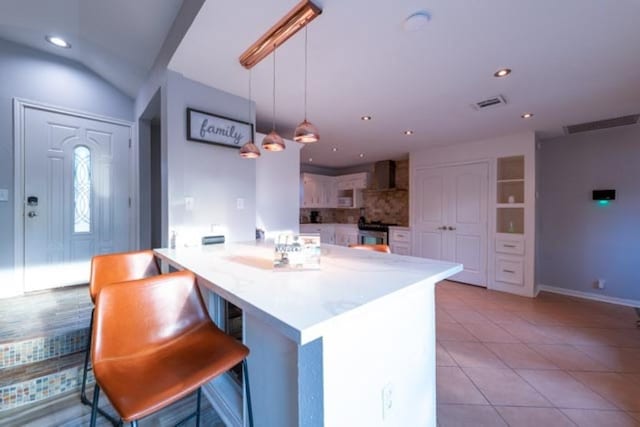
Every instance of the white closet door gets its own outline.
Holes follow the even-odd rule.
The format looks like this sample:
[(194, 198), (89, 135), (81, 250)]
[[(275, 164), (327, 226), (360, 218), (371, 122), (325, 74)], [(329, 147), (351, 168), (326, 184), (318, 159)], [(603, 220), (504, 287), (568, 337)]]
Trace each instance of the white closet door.
[(488, 231), (487, 214), (488, 192), (488, 163), (483, 163), (464, 165), (418, 169), (414, 181), (416, 198), (413, 202), (413, 213), (414, 253), (418, 256), (462, 263), (465, 269), (450, 279), (481, 286), (487, 286), (487, 255)]

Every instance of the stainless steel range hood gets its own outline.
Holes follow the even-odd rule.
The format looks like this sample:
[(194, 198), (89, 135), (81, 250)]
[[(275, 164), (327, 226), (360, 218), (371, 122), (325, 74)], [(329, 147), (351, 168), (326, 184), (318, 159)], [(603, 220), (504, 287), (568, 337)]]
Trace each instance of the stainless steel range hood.
[(395, 188), (395, 161), (391, 160), (387, 160), (385, 161), (379, 161), (374, 164), (374, 189), (379, 190), (386, 190)]

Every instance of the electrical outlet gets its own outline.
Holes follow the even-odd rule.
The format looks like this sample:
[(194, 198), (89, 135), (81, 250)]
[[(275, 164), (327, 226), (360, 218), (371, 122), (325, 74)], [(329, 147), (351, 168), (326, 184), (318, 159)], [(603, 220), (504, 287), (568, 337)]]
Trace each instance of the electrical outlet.
[(237, 209), (239, 210), (243, 210), (244, 208), (244, 199), (242, 198), (237, 198)]
[(382, 414), (382, 419), (384, 420), (390, 416), (390, 412), (392, 408), (393, 404), (393, 386), (391, 383), (387, 383), (381, 390)]
[(0, 189), (0, 201), (5, 202), (7, 202), (9, 197), (9, 193), (8, 189)]
[(603, 279), (598, 279), (595, 283), (595, 287), (598, 289), (604, 289), (605, 287), (605, 280)]

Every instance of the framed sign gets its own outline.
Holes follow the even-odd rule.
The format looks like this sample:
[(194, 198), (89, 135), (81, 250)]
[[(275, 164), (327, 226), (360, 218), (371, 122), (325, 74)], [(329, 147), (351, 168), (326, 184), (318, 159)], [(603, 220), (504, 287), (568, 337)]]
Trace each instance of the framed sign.
[(197, 110), (191, 108), (187, 108), (187, 139), (189, 140), (238, 148), (253, 138), (253, 124)]

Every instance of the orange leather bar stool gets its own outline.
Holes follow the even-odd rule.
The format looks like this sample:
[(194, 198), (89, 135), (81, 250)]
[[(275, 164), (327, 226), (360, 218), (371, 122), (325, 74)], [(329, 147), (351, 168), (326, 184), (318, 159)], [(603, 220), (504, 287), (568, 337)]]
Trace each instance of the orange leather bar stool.
[[(140, 279), (160, 274), (160, 268), (152, 250), (141, 251), (110, 254), (94, 256), (92, 259), (89, 289), (92, 302), (95, 304), (97, 294), (105, 286), (112, 283)], [(81, 402), (87, 405), (93, 404), (88, 399), (86, 395), (86, 385), (92, 334), (94, 313), (92, 312), (87, 348), (85, 358), (82, 384), (81, 391)], [(98, 411), (107, 418), (115, 425), (119, 422), (98, 407)]]
[(198, 407), (195, 416), (199, 426), (200, 386), (224, 373), (242, 361), (248, 403), (249, 425), (252, 421), (246, 359), (249, 349), (217, 328), (210, 319), (197, 286), (195, 276), (187, 270), (149, 278), (106, 286), (98, 294), (95, 307), (95, 321), (92, 339), (92, 361), (96, 382), (91, 420), (91, 427), (95, 426), (100, 390), (105, 393), (122, 420), (136, 427), (138, 420), (168, 406), (192, 392), (198, 391)]
[(391, 253), (390, 247), (388, 245), (384, 244), (353, 244), (349, 245), (350, 248), (380, 252), (387, 253)]

